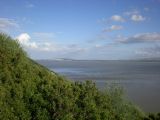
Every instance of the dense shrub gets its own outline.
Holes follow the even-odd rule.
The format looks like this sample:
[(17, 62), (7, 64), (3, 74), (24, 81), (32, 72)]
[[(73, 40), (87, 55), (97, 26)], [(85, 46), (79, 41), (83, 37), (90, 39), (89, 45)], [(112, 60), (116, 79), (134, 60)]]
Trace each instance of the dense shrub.
[(150, 113), (147, 115), (148, 116), (143, 119), (145, 120), (160, 120), (160, 113), (155, 114), (151, 113)]
[(94, 83), (88, 81), (85, 83), (72, 82), (51, 71), (35, 62), (27, 57), (26, 53), (22, 50), (21, 46), (17, 42), (17, 41), (4, 34), (0, 34), (0, 120), (139, 120), (143, 119), (144, 115), (138, 108), (123, 98), (122, 93), (120, 88), (114, 87), (108, 87), (104, 92), (100, 91), (96, 88)]

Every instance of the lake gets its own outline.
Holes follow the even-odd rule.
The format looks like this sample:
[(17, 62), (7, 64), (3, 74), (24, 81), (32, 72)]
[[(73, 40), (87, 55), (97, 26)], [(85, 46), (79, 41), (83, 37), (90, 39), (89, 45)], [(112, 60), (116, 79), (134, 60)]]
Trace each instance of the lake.
[(123, 87), (125, 92), (125, 96), (129, 99), (135, 104), (139, 106), (140, 106), (140, 108), (147, 112), (160, 112), (160, 61), (131, 61), (123, 60), (125, 61), (111, 60), (63, 60), (59, 61), (53, 60), (38, 60), (39, 63), (56, 72), (59, 73), (64, 76), (75, 81), (93, 80), (96, 84), (99, 89), (101, 89), (105, 88), (106, 84), (110, 84), (113, 83)]

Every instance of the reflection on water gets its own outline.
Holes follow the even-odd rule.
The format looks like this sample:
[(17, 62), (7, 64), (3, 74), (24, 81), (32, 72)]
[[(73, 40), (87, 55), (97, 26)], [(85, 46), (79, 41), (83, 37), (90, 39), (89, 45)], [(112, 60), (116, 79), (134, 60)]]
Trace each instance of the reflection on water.
[(151, 112), (159, 112), (160, 110), (160, 92), (159, 94), (160, 88), (160, 62), (154, 62), (134, 61), (39, 61), (40, 63), (57, 72), (75, 81), (93, 80), (96, 84), (99, 89), (101, 89), (105, 88), (106, 84), (115, 83), (121, 86), (125, 89), (126, 95), (129, 99), (146, 111)]

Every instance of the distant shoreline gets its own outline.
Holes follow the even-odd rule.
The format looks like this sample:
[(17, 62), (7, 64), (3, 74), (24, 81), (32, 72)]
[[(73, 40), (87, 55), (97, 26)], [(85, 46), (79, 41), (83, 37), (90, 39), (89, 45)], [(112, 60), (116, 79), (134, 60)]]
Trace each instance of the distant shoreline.
[(139, 62), (137, 61), (144, 62), (160, 62), (160, 60), (146, 60), (148, 59), (144, 60), (143, 59), (141, 60), (135, 60), (137, 59), (133, 60), (87, 60), (79, 59), (81, 60), (69, 59), (34, 59), (37, 61), (135, 61)]

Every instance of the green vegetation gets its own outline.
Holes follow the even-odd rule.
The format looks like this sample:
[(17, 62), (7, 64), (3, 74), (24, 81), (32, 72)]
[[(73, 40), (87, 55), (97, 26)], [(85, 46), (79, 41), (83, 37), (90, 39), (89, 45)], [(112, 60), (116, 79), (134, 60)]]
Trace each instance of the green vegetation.
[(143, 119), (145, 120), (160, 120), (160, 113), (154, 114), (151, 113), (147, 115), (148, 116)]
[(125, 100), (122, 95), (122, 90), (116, 87), (108, 87), (105, 92), (100, 91), (96, 88), (94, 83), (88, 81), (85, 83), (72, 82), (51, 71), (28, 58), (26, 54), (18, 43), (10, 37), (4, 34), (0, 34), (0, 120), (142, 120), (144, 119), (148, 120), (154, 117), (158, 118), (158, 116), (151, 115), (147, 118), (144, 113), (140, 111), (137, 107)]

